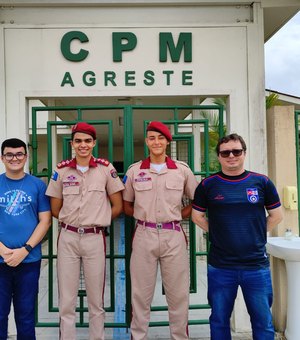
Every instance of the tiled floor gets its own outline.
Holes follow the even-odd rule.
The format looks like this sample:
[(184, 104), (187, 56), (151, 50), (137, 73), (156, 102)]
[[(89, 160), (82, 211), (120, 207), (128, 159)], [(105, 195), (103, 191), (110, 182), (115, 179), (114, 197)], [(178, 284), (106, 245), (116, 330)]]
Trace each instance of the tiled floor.
[[(37, 340), (54, 340), (58, 339), (58, 335), (57, 332), (53, 332), (53, 329), (48, 330), (44, 329), (41, 333), (38, 329), (37, 332)], [(233, 332), (232, 336), (232, 340), (252, 340), (252, 337), (250, 333), (242, 333), (234, 334)], [(154, 337), (150, 336), (149, 335), (148, 340), (165, 340), (170, 339), (167, 335), (161, 334), (163, 335), (158, 335)], [(77, 340), (87, 340), (88, 338), (86, 329), (85, 331), (81, 330), (78, 334), (77, 336)], [(191, 337), (190, 340), (210, 340), (209, 334), (208, 336), (195, 337)], [(129, 335), (126, 337), (120, 337), (116, 338), (106, 337), (107, 340), (111, 339), (120, 340), (130, 339)], [(285, 337), (281, 334), (277, 334), (275, 339), (278, 340), (285, 340)], [(16, 336), (11, 336), (10, 335), (9, 340), (16, 340)]]

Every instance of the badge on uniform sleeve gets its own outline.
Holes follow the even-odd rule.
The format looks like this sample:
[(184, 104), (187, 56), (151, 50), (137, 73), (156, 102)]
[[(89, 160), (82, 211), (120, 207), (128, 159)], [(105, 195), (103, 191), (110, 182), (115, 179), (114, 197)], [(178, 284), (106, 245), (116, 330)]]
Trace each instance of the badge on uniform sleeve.
[(58, 173), (55, 171), (53, 171), (51, 178), (52, 180), (57, 181), (58, 177)]
[(125, 184), (127, 180), (127, 176), (126, 174), (123, 178), (123, 184)]
[(110, 170), (110, 173), (113, 178), (117, 178), (118, 176), (118, 174), (116, 170), (115, 169), (111, 169), (113, 170)]
[(247, 198), (250, 203), (254, 203), (258, 202), (259, 198), (258, 192), (257, 188), (248, 188), (246, 189), (247, 191)]

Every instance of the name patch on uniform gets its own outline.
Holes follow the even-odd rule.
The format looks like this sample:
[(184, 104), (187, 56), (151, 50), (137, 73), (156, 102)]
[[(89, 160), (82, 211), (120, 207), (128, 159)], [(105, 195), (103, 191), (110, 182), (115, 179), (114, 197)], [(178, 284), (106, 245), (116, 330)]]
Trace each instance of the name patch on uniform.
[(153, 180), (150, 178), (152, 177), (149, 177), (145, 178), (137, 178), (133, 180), (136, 182), (145, 182)]
[(116, 178), (118, 177), (118, 174), (116, 170), (115, 169), (111, 169), (113, 170), (110, 170), (111, 177)]
[(246, 189), (247, 193), (247, 198), (250, 203), (257, 203), (259, 199), (258, 191), (257, 188), (248, 188)]
[(79, 182), (72, 181), (70, 182), (63, 182), (63, 186), (65, 187), (78, 186), (79, 186)]
[(58, 173), (55, 171), (53, 171), (51, 178), (52, 180), (57, 181), (58, 177)]

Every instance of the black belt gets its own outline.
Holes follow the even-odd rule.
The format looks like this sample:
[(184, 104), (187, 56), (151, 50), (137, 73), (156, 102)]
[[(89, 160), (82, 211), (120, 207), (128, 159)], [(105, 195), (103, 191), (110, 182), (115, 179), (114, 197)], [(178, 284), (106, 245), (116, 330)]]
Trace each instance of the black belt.
[(70, 225), (63, 223), (65, 222), (60, 222), (60, 226), (65, 229), (71, 231), (75, 232), (79, 234), (83, 234), (90, 233), (98, 234), (102, 231), (105, 231), (105, 227), (96, 227), (98, 226), (92, 227), (77, 227)]
[(181, 229), (180, 222), (178, 221), (169, 222), (161, 223), (148, 222), (139, 220), (137, 220), (137, 223), (146, 227), (148, 227), (158, 229), (167, 229), (172, 230), (181, 231)]

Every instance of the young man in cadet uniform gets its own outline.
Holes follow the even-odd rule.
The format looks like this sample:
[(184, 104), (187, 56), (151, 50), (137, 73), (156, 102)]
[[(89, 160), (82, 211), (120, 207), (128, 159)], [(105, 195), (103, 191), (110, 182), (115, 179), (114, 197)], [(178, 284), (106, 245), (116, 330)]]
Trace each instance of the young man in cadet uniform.
[(106, 160), (92, 157), (92, 151), (96, 143), (96, 131), (94, 127), (81, 121), (72, 128), (72, 146), (75, 152), (75, 158), (59, 163), (51, 178), (46, 194), (51, 197), (51, 208), (53, 216), (59, 219), (61, 229), (58, 240), (57, 262), (59, 298), (60, 332), (60, 340), (76, 340), (76, 334), (75, 328), (76, 318), (75, 307), (76, 309), (81, 262), (83, 267), (89, 314), (89, 340), (104, 340), (104, 314), (103, 297), (105, 281), (105, 228), (111, 224), (111, 220), (118, 216), (122, 211), (122, 197), (121, 192), (124, 187), (114, 167)]
[(149, 149), (150, 157), (131, 166), (128, 170), (124, 180), (125, 184), (125, 189), (123, 193), (124, 205), (124, 210), (127, 215), (132, 216), (136, 219), (136, 228), (133, 241), (130, 267), (132, 290), (132, 311), (131, 334), (133, 340), (146, 340), (150, 316), (150, 309), (156, 282), (158, 263), (160, 264), (162, 279), (168, 305), (171, 340), (188, 340), (189, 277), (189, 264), (187, 248), (187, 240), (180, 224), (181, 220), (189, 216), (191, 211), (191, 206), (182, 209), (182, 200), (183, 194), (193, 200), (195, 190), (198, 184), (195, 177), (187, 164), (179, 161), (173, 160), (166, 155), (166, 149), (172, 138), (169, 128), (160, 122), (151, 122), (147, 128), (146, 143)]

